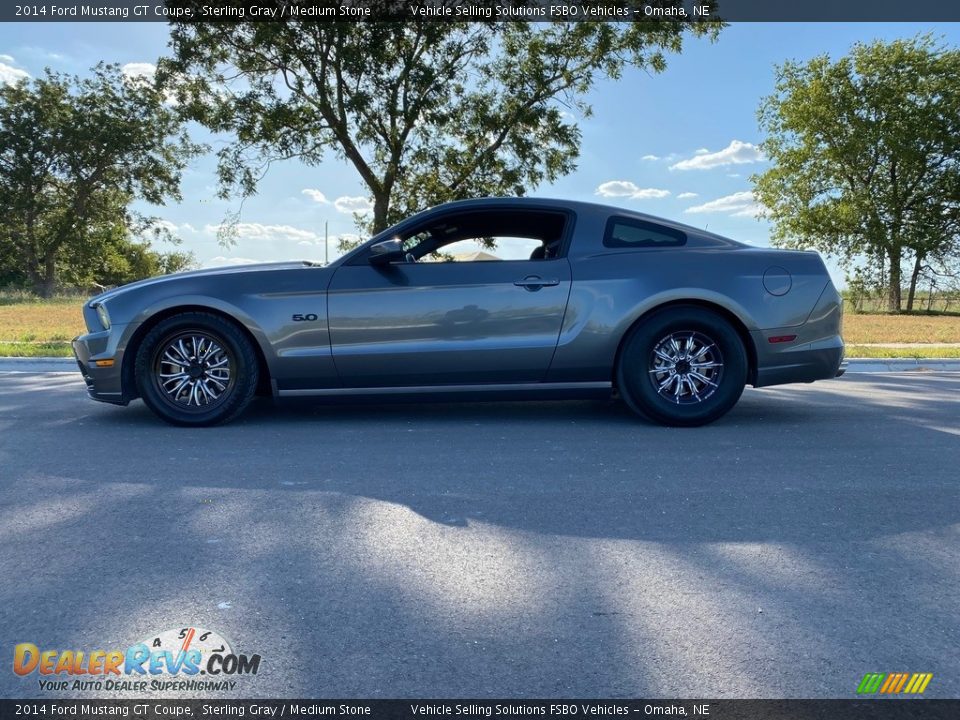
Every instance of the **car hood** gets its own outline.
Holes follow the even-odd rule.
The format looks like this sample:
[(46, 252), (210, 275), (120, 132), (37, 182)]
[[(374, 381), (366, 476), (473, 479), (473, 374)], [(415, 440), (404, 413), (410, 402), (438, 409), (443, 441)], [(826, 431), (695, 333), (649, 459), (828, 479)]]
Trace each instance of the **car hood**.
[(266, 271), (289, 270), (317, 266), (319, 264), (308, 261), (281, 261), (273, 262), (222, 266), (153, 277), (127, 284), (104, 292), (90, 299), (88, 305), (94, 306), (129, 291), (188, 278), (237, 274), (246, 274)]

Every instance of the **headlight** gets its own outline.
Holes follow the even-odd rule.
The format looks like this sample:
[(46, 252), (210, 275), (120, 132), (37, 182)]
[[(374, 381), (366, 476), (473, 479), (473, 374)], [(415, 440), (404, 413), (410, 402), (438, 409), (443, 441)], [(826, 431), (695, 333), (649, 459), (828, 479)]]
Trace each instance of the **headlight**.
[(109, 330), (111, 326), (109, 314), (104, 304), (102, 303), (96, 306), (96, 311), (99, 319), (104, 329), (105, 330)]

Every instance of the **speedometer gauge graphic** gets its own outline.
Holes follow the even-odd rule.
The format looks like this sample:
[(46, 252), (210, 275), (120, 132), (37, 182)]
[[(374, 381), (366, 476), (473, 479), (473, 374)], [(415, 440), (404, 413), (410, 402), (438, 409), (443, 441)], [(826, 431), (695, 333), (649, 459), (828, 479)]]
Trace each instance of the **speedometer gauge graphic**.
[(225, 656), (234, 654), (231, 644), (221, 635), (215, 631), (193, 626), (173, 629), (158, 633), (141, 641), (145, 645), (152, 651), (170, 651), (175, 655), (193, 650), (201, 652), (203, 657), (207, 658), (214, 653)]

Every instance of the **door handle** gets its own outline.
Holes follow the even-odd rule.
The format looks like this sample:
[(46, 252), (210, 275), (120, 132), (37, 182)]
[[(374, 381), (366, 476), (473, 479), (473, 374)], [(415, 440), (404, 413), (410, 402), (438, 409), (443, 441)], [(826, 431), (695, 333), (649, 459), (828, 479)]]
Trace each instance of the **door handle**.
[(544, 279), (539, 276), (534, 275), (530, 275), (514, 282), (514, 286), (522, 287), (528, 290), (537, 290), (543, 287), (559, 286), (559, 279)]

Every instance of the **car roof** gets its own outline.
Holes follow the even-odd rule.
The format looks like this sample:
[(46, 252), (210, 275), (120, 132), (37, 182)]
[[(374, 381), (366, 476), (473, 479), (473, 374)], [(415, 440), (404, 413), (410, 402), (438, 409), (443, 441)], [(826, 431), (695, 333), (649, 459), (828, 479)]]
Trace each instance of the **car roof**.
[(418, 215), (444, 210), (475, 209), (492, 206), (507, 207), (519, 207), (555, 208), (559, 210), (571, 210), (579, 214), (591, 213), (603, 215), (615, 215), (628, 217), (675, 229), (695, 236), (721, 241), (725, 244), (747, 245), (723, 236), (687, 224), (622, 207), (606, 204), (555, 198), (525, 197), (485, 197), (453, 201), (434, 206)]

